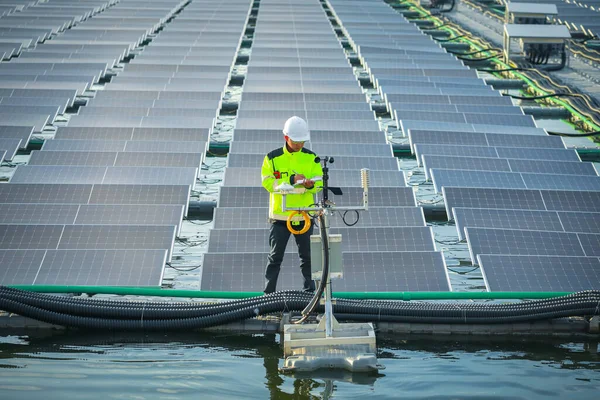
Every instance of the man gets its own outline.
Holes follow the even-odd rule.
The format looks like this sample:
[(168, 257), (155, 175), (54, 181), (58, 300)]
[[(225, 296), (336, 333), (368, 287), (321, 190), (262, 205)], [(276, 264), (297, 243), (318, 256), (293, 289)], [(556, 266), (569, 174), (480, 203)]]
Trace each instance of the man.
[[(291, 232), (287, 229), (286, 222), (292, 211), (282, 211), (282, 195), (275, 193), (280, 185), (287, 183), (296, 189), (293, 194), (286, 195), (286, 208), (293, 208), (309, 207), (315, 203), (313, 195), (322, 189), (322, 181), (314, 178), (322, 177), (322, 166), (316, 159), (316, 154), (304, 148), (304, 143), (310, 139), (310, 133), (306, 122), (301, 117), (293, 116), (286, 121), (283, 131), (285, 143), (283, 147), (273, 150), (265, 156), (262, 166), (262, 185), (270, 193), (269, 210), (270, 233), (269, 238), (270, 250), (265, 274), (266, 282), (264, 294), (275, 292), (280, 268)], [(312, 224), (306, 233), (294, 235), (298, 248), (298, 252), (301, 262), (300, 268), (304, 279), (303, 287), (304, 291), (315, 291), (315, 285), (311, 278), (310, 239), (313, 229)], [(295, 215), (292, 221), (292, 225), (296, 231), (302, 230), (304, 223), (301, 215)]]

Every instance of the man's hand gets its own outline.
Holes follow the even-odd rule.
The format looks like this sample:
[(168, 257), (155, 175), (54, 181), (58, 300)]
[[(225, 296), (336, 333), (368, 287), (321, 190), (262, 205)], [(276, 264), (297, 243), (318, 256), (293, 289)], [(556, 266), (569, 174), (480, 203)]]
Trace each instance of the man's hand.
[(300, 184), (309, 189), (313, 187), (314, 187), (314, 181), (306, 178), (303, 174), (295, 174), (294, 177), (294, 184)]

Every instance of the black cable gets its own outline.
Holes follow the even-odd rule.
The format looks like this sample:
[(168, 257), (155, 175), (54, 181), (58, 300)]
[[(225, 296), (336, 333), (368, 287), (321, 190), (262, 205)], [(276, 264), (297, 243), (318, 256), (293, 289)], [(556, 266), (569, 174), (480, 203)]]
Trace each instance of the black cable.
[(441, 42), (449, 42), (463, 37), (467, 36), (466, 34), (462, 34), (451, 38), (445, 39), (436, 39), (436, 41)]
[(502, 50), (501, 49), (493, 48), (486, 48), (488, 49), (483, 49), (478, 51), (470, 52), (466, 53), (460, 52), (447, 51), (450, 53), (456, 55), (472, 55), (477, 54), (488, 51), (493, 52), (491, 51), (498, 52), (502, 52)]
[(461, 57), (457, 57), (457, 59), (467, 61), (471, 61), (476, 62), (489, 60), (498, 56), (496, 55), (492, 55), (484, 58), (473, 58)]
[(581, 134), (571, 133), (552, 132), (548, 131), (547, 133), (550, 135), (560, 136), (567, 137), (583, 137), (600, 136), (600, 131), (590, 132)]
[(174, 267), (171, 263), (167, 262), (166, 265), (171, 268), (178, 271), (182, 272), (186, 272), (193, 271), (201, 267), (201, 265), (193, 266), (184, 266), (188, 268), (183, 269), (179, 267)]
[(328, 283), (327, 278), (329, 274), (329, 247), (324, 214), (319, 215), (321, 241), (322, 241), (321, 245), (325, 251), (323, 251), (323, 265), (321, 279), (319, 286), (315, 292), (313, 297), (307, 306), (302, 311), (302, 318), (294, 323), (299, 324), (307, 320), (310, 314), (315, 311), (316, 307), (320, 304), (320, 300)]
[(519, 96), (513, 95), (506, 93), (502, 93), (503, 96), (508, 96), (515, 99), (524, 100), (535, 100), (548, 98), (555, 97), (576, 97), (580, 96), (578, 94), (568, 93), (555, 93), (546, 95), (534, 96), (528, 97), (530, 96)]
[[(343, 221), (345, 225), (350, 227), (355, 225), (359, 222), (360, 218), (360, 212), (359, 214), (358, 210), (346, 210), (342, 215), (342, 221)], [(356, 219), (354, 223), (351, 223), (351, 224), (346, 221), (346, 216), (349, 211), (352, 211), (356, 213)]]

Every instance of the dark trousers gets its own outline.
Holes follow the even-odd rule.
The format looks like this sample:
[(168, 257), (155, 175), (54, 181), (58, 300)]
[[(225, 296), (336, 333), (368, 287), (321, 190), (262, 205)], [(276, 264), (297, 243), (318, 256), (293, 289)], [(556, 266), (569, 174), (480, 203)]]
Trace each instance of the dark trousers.
[[(299, 235), (292, 235), (288, 229), (284, 221), (276, 221), (271, 223), (269, 239), (270, 249), (267, 266), (265, 271), (266, 285), (263, 293), (271, 293), (276, 291), (277, 281), (286, 248), (290, 235), (294, 236), (298, 249), (298, 254), (301, 261), (300, 269), (303, 276), (303, 289), (309, 291), (314, 291), (315, 287), (314, 281), (311, 278), (310, 239), (313, 229), (312, 223), (307, 233)], [(299, 230), (303, 228), (305, 222), (301, 222), (300, 225), (293, 225), (295, 230)]]

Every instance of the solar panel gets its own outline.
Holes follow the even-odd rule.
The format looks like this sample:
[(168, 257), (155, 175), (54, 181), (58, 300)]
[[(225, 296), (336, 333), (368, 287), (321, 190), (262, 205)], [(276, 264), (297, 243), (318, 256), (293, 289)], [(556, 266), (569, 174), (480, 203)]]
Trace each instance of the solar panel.
[[(135, 128), (131, 140), (140, 141), (138, 140), (149, 141), (194, 141), (209, 142), (209, 137), (210, 129), (206, 128), (197, 128), (199, 127), (187, 128), (174, 127), (154, 128), (149, 127), (147, 128)], [(169, 119), (165, 120), (166, 124)]]
[[(383, 251), (435, 251), (431, 227), (380, 227), (358, 228), (340, 228), (332, 229), (331, 233), (341, 233), (343, 237), (342, 246), (342, 251), (366, 251), (370, 252)], [(213, 253), (224, 252), (232, 253), (263, 252), (268, 253), (269, 249), (268, 241), (269, 229), (213, 229), (210, 233), (208, 251)], [(291, 245), (286, 247), (286, 252), (297, 252), (296, 247)]]
[(45, 183), (69, 183), (78, 184), (102, 183), (106, 171), (106, 167), (72, 166), (55, 166), (19, 165), (16, 169), (10, 180), (11, 183), (34, 183), (38, 184)]
[(494, 158), (466, 157), (455, 157), (443, 155), (439, 156), (435, 155), (423, 155), (422, 157), (426, 180), (430, 180), (430, 169), (463, 170), (486, 171), (510, 171), (510, 167), (508, 161), (504, 159)]
[(598, 290), (600, 286), (600, 259), (596, 257), (554, 256), (539, 256), (481, 255), (478, 257), (487, 290), (492, 292), (497, 291), (528, 292), (542, 292), (547, 291), (574, 292), (586, 290)]
[[(91, 188), (91, 193), (88, 192), (82, 204), (142, 204), (185, 205), (187, 214), (187, 207), (191, 190), (189, 185), (143, 185), (135, 184), (129, 185), (111, 184), (104, 184), (100, 185), (95, 185)], [(65, 185), (55, 185), (58, 186), (67, 186)], [(53, 185), (44, 185), (47, 186), (55, 186)]]
[(586, 256), (579, 239), (578, 236), (583, 234), (560, 232), (525, 230), (494, 229), (488, 228), (473, 228), (467, 227), (465, 230), (472, 262), (477, 263), (476, 256), (484, 254), (511, 255), (545, 255), (568, 256)]
[[(367, 168), (373, 170), (385, 170), (396, 171), (399, 169), (397, 160), (393, 157), (362, 157), (340, 156), (334, 157), (335, 162), (331, 165), (330, 170), (359, 170), (363, 168)], [(233, 168), (247, 168), (258, 167), (262, 165), (265, 155), (257, 154), (229, 154), (227, 160), (227, 166)]]
[[(229, 167), (225, 169), (224, 185), (231, 186), (241, 186), (260, 187), (262, 181), (260, 168), (233, 168)], [(375, 170), (369, 172), (369, 183), (370, 187), (401, 187), (406, 186), (406, 178), (403, 171), (379, 171)], [(361, 176), (359, 170), (332, 170), (329, 174), (329, 184), (333, 186), (356, 187), (361, 187)]]
[[(450, 289), (444, 261), (442, 254), (437, 252), (385, 252), (369, 253), (343, 252), (344, 277), (340, 280), (336, 280), (333, 284), (335, 291), (446, 291)], [(260, 253), (207, 253), (204, 258), (201, 282), (201, 290), (227, 291), (261, 291), (264, 287), (264, 270), (266, 263), (266, 254)], [(278, 282), (278, 290), (299, 290), (302, 286), (302, 278), (297, 269), (297, 255), (287, 255), (284, 259)]]
[(430, 174), (436, 192), (441, 192), (442, 188), (451, 186), (456, 187), (502, 188), (507, 188), (522, 189), (527, 188), (520, 173), (482, 171), (457, 170), (447, 169), (430, 169)]
[(600, 212), (600, 192), (580, 191), (552, 190), (541, 190), (540, 192), (545, 206), (547, 210), (566, 211), (595, 212)]
[(455, 187), (444, 187), (442, 191), (445, 203), (448, 219), (452, 218), (452, 209), (456, 207), (477, 208), (509, 209), (532, 210), (545, 210), (545, 202), (540, 191), (534, 190), (503, 189), (481, 188), (477, 188), (467, 187), (463, 188)]
[(548, 148), (565, 149), (565, 145), (560, 137), (554, 136), (527, 135), (515, 134), (496, 134), (472, 132), (444, 131), (427, 130), (409, 129), (408, 134), (410, 140), (411, 146), (418, 143), (444, 145), (442, 144), (459, 145), (503, 147)]
[(64, 225), (28, 225), (4, 224), (0, 226), (0, 249), (11, 249), (15, 250), (24, 249), (47, 249), (56, 248), (63, 233)]
[[(378, 130), (374, 131), (356, 131), (352, 132), (332, 131), (318, 131), (311, 128), (311, 143), (345, 143), (354, 144), (363, 143), (367, 144), (372, 143), (386, 143), (386, 137), (384, 132)], [(268, 130), (240, 129), (236, 128), (234, 131), (234, 142), (269, 142), (273, 144), (281, 143), (282, 139), (282, 134), (281, 130), (272, 129)]]
[(531, 230), (546, 231), (559, 231), (578, 232), (564, 229), (558, 214), (556, 212), (540, 210), (520, 210), (498, 209), (490, 209), (482, 208), (474, 209), (455, 207), (452, 210), (458, 233), (459, 239), (464, 239), (464, 228), (469, 227), (496, 228), (505, 229)]
[(538, 174), (532, 173), (522, 173), (521, 176), (527, 188), (536, 189), (552, 189), (575, 190), (581, 190), (600, 191), (600, 177), (596, 176), (580, 175)]
[(31, 204), (13, 203), (4, 203), (0, 209), (0, 224), (29, 224), (33, 223), (38, 224), (72, 224), (75, 220), (79, 206), (72, 204), (53, 204), (35, 203)]
[(29, 142), (30, 139), (33, 132), (33, 126), (4, 126), (0, 125), (0, 140), (11, 139), (21, 139), (20, 147), (25, 148)]
[(19, 126), (28, 127), (33, 126), (33, 132), (41, 132), (46, 125), (52, 122), (48, 115), (32, 114), (0, 114), (0, 124), (4, 126)]
[(561, 149), (533, 148), (511, 147), (495, 147), (498, 157), (502, 158), (515, 159), (540, 160), (571, 161), (581, 161), (576, 150), (572, 149)]
[(600, 233), (600, 213), (582, 212), (557, 212), (564, 230), (567, 232), (588, 233)]
[(15, 138), (0, 138), (0, 149), (4, 150), (5, 152), (4, 158), (7, 160), (11, 160), (15, 157), (18, 150), (21, 146), (22, 140)]
[[(337, 156), (352, 156), (375, 157), (393, 157), (392, 147), (388, 144), (349, 144), (345, 143), (341, 144), (325, 143), (306, 143), (305, 147), (320, 155)], [(276, 148), (278, 143), (264, 142), (239, 142), (235, 140), (231, 143), (229, 153), (252, 154), (259, 154), (264, 155)]]
[(46, 166), (50, 165), (55, 166), (59, 165), (66, 166), (93, 166), (100, 167), (113, 166), (117, 157), (117, 152), (82, 152), (60, 151), (54, 151), (50, 152), (33, 150), (29, 161), (28, 165), (34, 166), (32, 165)]
[(492, 158), (497, 157), (496, 148), (484, 146), (449, 145), (425, 144), (418, 143), (413, 145), (416, 158), (418, 165), (422, 165), (422, 159), (423, 155), (435, 155), (458, 156), (483, 157)]
[(89, 140), (75, 139), (71, 140), (63, 139), (52, 139), (44, 141), (42, 148), (44, 152), (52, 151), (77, 152), (88, 152), (92, 151), (99, 152), (114, 152), (123, 151), (127, 142), (124, 140)]
[(0, 264), (6, 267), (0, 269), (0, 282), (4, 285), (30, 285), (34, 283), (45, 254), (45, 250), (34, 250), (29, 249), (25, 250), (0, 250)]
[(557, 174), (580, 175), (586, 175), (597, 176), (597, 173), (592, 163), (577, 161), (563, 161), (527, 160), (513, 159), (508, 161), (513, 172), (527, 172), (534, 173)]
[[(425, 221), (422, 208), (412, 207), (370, 207), (368, 211), (360, 211), (357, 215), (354, 211), (345, 212), (344, 217), (347, 223), (351, 224), (356, 222), (356, 226), (368, 227), (383, 226), (425, 226)], [(219, 229), (254, 228), (266, 228), (269, 226), (268, 219), (268, 208), (256, 208), (250, 213), (242, 208), (227, 208), (217, 207), (214, 212), (214, 228)], [(335, 214), (330, 220), (331, 227), (343, 227), (344, 223), (341, 215)]]
[(157, 184), (190, 185), (194, 188), (198, 171), (198, 168), (160, 167), (107, 167), (101, 183), (106, 184), (136, 184), (138, 185)]
[(200, 168), (203, 159), (204, 153), (180, 153), (182, 154), (163, 152), (121, 152), (116, 156), (115, 166), (130, 166), (141, 167), (145, 166), (150, 167), (183, 167)]
[(203, 156), (207, 152), (208, 143), (201, 141), (163, 141), (153, 140), (151, 141), (138, 140), (134, 141), (127, 141), (125, 145), (125, 152), (157, 152), (180, 153), (197, 153)]
[[(269, 204), (269, 196), (265, 189), (261, 187), (238, 187), (224, 186), (220, 188), (218, 204), (219, 207), (244, 207), (249, 208), (260, 207), (264, 207)], [(412, 206), (416, 206), (416, 201), (413, 189), (409, 187), (391, 187), (387, 188), (379, 187), (369, 188), (369, 207), (389, 207), (394, 206), (399, 207)], [(330, 200), (332, 200), (339, 206), (361, 206), (363, 203), (363, 193), (362, 188), (342, 188), (343, 196), (330, 195)]]
[(586, 256), (593, 256), (600, 257), (600, 234), (584, 233), (578, 233), (577, 236), (585, 253)]
[(102, 286), (128, 286), (132, 287), (155, 286), (161, 286), (164, 266), (167, 260), (167, 251), (154, 249), (116, 250), (92, 249), (90, 250), (48, 250), (33, 284), (42, 285), (79, 285)]
[(176, 226), (158, 225), (130, 225), (126, 226), (120, 225), (64, 225), (64, 232), (61, 227), (62, 234), (57, 247), (45, 247), (46, 249), (51, 248), (55, 248), (68, 250), (87, 249), (123, 249), (145, 249), (152, 250), (161, 249), (168, 250), (169, 258), (171, 253), (176, 231)]
[(89, 204), (87, 205), (81, 205), (73, 223), (80, 225), (176, 225), (179, 230), (184, 214), (183, 216), (185, 205), (128, 205), (124, 204), (114, 205)]

